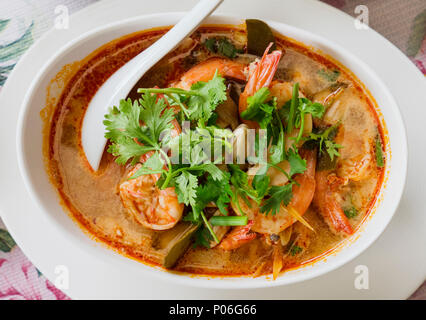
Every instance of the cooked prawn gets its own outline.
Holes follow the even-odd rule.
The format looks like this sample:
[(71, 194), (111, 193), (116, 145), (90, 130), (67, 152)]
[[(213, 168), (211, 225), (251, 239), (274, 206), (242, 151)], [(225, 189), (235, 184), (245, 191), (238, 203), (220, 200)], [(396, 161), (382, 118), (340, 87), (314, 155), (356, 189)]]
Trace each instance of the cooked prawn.
[[(159, 176), (157, 173), (150, 175), (143, 175), (137, 178), (128, 180), (122, 183), (119, 188), (122, 202), (124, 206), (133, 216), (138, 222), (147, 228), (154, 230), (165, 230), (174, 227), (181, 218), (183, 213), (184, 205), (179, 202), (174, 187), (170, 187), (162, 190), (156, 186)], [(128, 175), (128, 179), (142, 166), (139, 164), (132, 169)]]
[(246, 76), (244, 72), (246, 65), (229, 59), (221, 58), (211, 58), (196, 65), (184, 73), (177, 84), (172, 84), (172, 86), (184, 89), (188, 91), (193, 84), (199, 81), (207, 82), (213, 78), (216, 72), (220, 75), (226, 78), (230, 78), (242, 81), (246, 81)]
[(233, 228), (225, 237), (221, 242), (218, 247), (225, 250), (232, 250), (238, 248), (244, 244), (253, 240), (256, 238), (256, 233), (251, 232), (251, 228), (254, 222), (251, 220), (249, 220), (248, 224), (244, 226), (238, 226)]
[(272, 45), (272, 42), (266, 49), (260, 61), (254, 63), (254, 68), (250, 72), (249, 77), (247, 83), (243, 92), (240, 96), (239, 103), (239, 107), (240, 113), (244, 111), (247, 107), (247, 98), (251, 96), (255, 93), (260, 89), (264, 87), (269, 87), (271, 83), (277, 69), (279, 61), (281, 57), (282, 53), (280, 50), (276, 50), (269, 54), (268, 53)]
[[(266, 49), (263, 56), (261, 60), (253, 63), (254, 67), (250, 71), (248, 80), (244, 90), (240, 96), (239, 101), (239, 110), (240, 114), (247, 109), (247, 98), (253, 95), (260, 89), (264, 87), (269, 87), (277, 69), (282, 53), (280, 50), (276, 50), (269, 54), (268, 53), (272, 45), (272, 42)], [(256, 127), (257, 126), (255, 122), (248, 120), (244, 120), (245, 123), (252, 127)]]
[(337, 193), (333, 189), (333, 185), (334, 179), (330, 179), (333, 175), (330, 170), (317, 171), (315, 176), (316, 182), (316, 188), (313, 202), (324, 219), (332, 231), (338, 234), (340, 233), (353, 234), (353, 229), (343, 211), (337, 200)]
[(360, 181), (366, 179), (371, 176), (373, 165), (374, 167), (374, 160), (372, 144), (369, 139), (358, 134), (352, 130), (348, 130), (342, 125), (335, 139), (337, 143), (343, 146), (340, 152), (341, 155), (338, 160), (337, 165), (337, 174), (341, 177), (345, 177), (353, 181)]

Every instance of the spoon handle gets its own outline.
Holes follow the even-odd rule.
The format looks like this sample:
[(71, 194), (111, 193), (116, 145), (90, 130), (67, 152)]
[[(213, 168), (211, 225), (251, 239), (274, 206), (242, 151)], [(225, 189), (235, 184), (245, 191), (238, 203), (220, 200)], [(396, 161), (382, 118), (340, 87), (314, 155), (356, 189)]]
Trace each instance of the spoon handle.
[(105, 114), (110, 107), (119, 105), (119, 101), (125, 98), (136, 83), (143, 75), (167, 54), (175, 48), (181, 41), (192, 33), (202, 22), (207, 17), (224, 1), (222, 0), (200, 0), (194, 8), (189, 12), (172, 28), (163, 36), (153, 44), (124, 65), (113, 74), (99, 89), (90, 102), (83, 120), (81, 137), (83, 150), (90, 165), (94, 171), (97, 171), (102, 157), (107, 140), (104, 136), (105, 130), (103, 123), (103, 119)]

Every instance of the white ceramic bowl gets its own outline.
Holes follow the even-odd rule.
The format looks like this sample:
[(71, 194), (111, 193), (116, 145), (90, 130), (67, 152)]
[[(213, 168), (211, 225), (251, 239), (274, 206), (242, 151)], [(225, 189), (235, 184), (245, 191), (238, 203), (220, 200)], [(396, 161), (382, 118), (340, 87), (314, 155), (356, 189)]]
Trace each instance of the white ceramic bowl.
[[(319, 49), (339, 61), (353, 72), (367, 87), (377, 102), (388, 130), (389, 142), (386, 153), (387, 163), (385, 181), (373, 211), (355, 235), (344, 241), (335, 252), (306, 266), (286, 272), (273, 282), (268, 276), (255, 278), (246, 277), (212, 278), (187, 276), (166, 272), (159, 268), (151, 267), (122, 256), (115, 252), (101, 247), (88, 237), (67, 214), (59, 203), (59, 197), (48, 179), (43, 162), (42, 147), (42, 122), (40, 118), (40, 112), (46, 101), (46, 89), (50, 81), (66, 64), (82, 59), (97, 48), (114, 39), (133, 32), (154, 27), (175, 24), (181, 17), (182, 13), (169, 13), (138, 17), (103, 26), (80, 37), (66, 46), (48, 61), (33, 82), (25, 97), (19, 120), (17, 136), (17, 147), (19, 166), (28, 191), (52, 226), (57, 229), (94, 259), (103, 259), (105, 263), (112, 264), (126, 274), (144, 273), (167, 280), (175, 281), (188, 285), (230, 289), (264, 287), (288, 284), (309, 279), (333, 270), (353, 259), (374, 242), (387, 226), (397, 208), (405, 183), (407, 164), (407, 146), (404, 125), (396, 103), (388, 89), (370, 68), (351, 53), (323, 38), (302, 30), (280, 23), (270, 21), (266, 22), (277, 32)], [(245, 18), (226, 16), (213, 16), (205, 23), (214, 24), (241, 24)]]

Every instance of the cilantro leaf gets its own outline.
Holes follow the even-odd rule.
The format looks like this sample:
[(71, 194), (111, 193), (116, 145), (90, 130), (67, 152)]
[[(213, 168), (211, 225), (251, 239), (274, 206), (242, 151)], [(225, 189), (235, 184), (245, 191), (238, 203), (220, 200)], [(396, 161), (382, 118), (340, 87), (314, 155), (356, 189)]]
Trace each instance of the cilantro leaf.
[(153, 141), (160, 141), (160, 135), (165, 134), (168, 130), (172, 129), (172, 122), (174, 118), (174, 114), (171, 108), (166, 109), (167, 105), (163, 98), (159, 99), (157, 95), (148, 94), (144, 94), (139, 101), (141, 107), (140, 116), (140, 120), (148, 130), (151, 137)]
[(295, 256), (303, 251), (304, 250), (300, 247), (296, 245), (293, 245), (290, 250), (290, 254), (293, 256)]
[(357, 216), (358, 214), (358, 210), (353, 206), (349, 208), (343, 210), (345, 215), (346, 215), (346, 217), (350, 219), (351, 218), (353, 218)]
[(226, 38), (218, 38), (214, 37), (212, 38), (206, 39), (204, 43), (203, 43), (207, 49), (213, 53), (218, 53), (226, 57), (231, 58), (235, 58), (239, 50), (235, 47), (233, 43), (231, 42)]
[(201, 227), (203, 228), (199, 228), (195, 233), (194, 240), (195, 240), (193, 246), (194, 248), (199, 246), (207, 248), (210, 248), (210, 241), (214, 240), (210, 232), (209, 231), (206, 227)]
[(319, 147), (320, 154), (325, 151), (326, 151), (331, 161), (334, 161), (334, 157), (340, 157), (340, 153), (337, 151), (344, 146), (338, 144), (333, 141), (334, 137), (337, 135), (338, 127), (341, 125), (338, 122), (337, 124), (317, 133), (313, 132), (307, 137), (306, 141), (313, 141), (317, 143)]
[(115, 105), (110, 111), (109, 114), (105, 114), (105, 119), (103, 122), (106, 127), (107, 132), (105, 133), (105, 137), (111, 141), (115, 142), (123, 138), (128, 138), (132, 139), (137, 138), (144, 134), (143, 130), (140, 124), (140, 114), (141, 110), (140, 106), (137, 101), (132, 102), (130, 99), (125, 100), (121, 100), (118, 109)]
[(331, 140), (324, 140), (325, 147), (328, 154), (332, 162), (335, 156), (339, 158), (340, 154), (338, 151), (339, 148), (342, 148), (342, 146), (338, 144)]
[(175, 180), (175, 189), (178, 197), (178, 201), (187, 205), (196, 206), (196, 192), (198, 185), (198, 178), (192, 174), (184, 170)]
[(197, 214), (193, 211), (189, 211), (183, 218), (183, 221), (190, 222), (194, 224), (201, 224), (201, 222), (199, 218), (199, 214)]
[(298, 107), (296, 112), (295, 125), (296, 128), (299, 128), (298, 136), (297, 136), (295, 141), (296, 143), (300, 141), (302, 137), (305, 126), (305, 114), (311, 114), (313, 118), (320, 118), (324, 115), (325, 109), (323, 105), (319, 103), (315, 103), (305, 98), (299, 98)]
[(301, 114), (306, 114), (308, 113), (312, 115), (312, 117), (316, 118), (320, 118), (324, 115), (325, 109), (325, 108), (322, 104), (317, 102), (313, 102), (305, 98), (300, 98), (298, 109)]
[(226, 214), (228, 213), (227, 208), (230, 201), (231, 201), (232, 191), (229, 184), (230, 173), (224, 173), (225, 178), (220, 180), (213, 180), (212, 176), (208, 176), (205, 183), (197, 188), (197, 197), (198, 207), (202, 209), (210, 202), (215, 202), (222, 214), (228, 215)]
[(216, 38), (209, 38), (205, 40), (204, 43), (203, 43), (206, 48), (213, 53), (216, 53), (217, 50), (216, 45)]
[(239, 165), (233, 164), (228, 164), (228, 168), (230, 169), (231, 175), (231, 181), (234, 186), (239, 187), (243, 187), (247, 185), (248, 183), (248, 177), (247, 173), (240, 169)]
[(261, 199), (265, 196), (269, 188), (270, 178), (266, 173), (264, 174), (258, 174), (254, 176), (252, 183), (252, 185), (257, 194), (257, 198)]
[(217, 166), (212, 163), (202, 164), (202, 170), (203, 170), (209, 173), (213, 179), (214, 180), (220, 180), (224, 179), (225, 175), (224, 174)]
[(173, 101), (175, 105), (179, 105), (187, 117), (191, 120), (198, 120), (202, 119), (206, 122), (209, 120), (217, 106), (227, 99), (225, 79), (219, 75), (217, 70), (213, 78), (207, 82), (199, 81), (192, 85), (190, 90), (185, 90), (178, 88), (139, 88), (138, 93), (158, 93), (166, 95), (168, 101)]
[(296, 174), (300, 173), (304, 173), (307, 167), (306, 166), (306, 160), (301, 157), (298, 152), (293, 148), (288, 149), (287, 157), (290, 164), (290, 170), (289, 175), (290, 177)]
[(154, 150), (152, 147), (141, 145), (132, 139), (128, 137), (120, 137), (115, 140), (112, 144), (110, 144), (107, 150), (108, 152), (117, 157), (115, 160), (118, 164), (125, 165), (132, 158), (132, 164), (136, 164), (139, 160), (140, 156), (150, 151)]
[(173, 111), (166, 108), (166, 104), (163, 99), (159, 99), (156, 95), (146, 94), (139, 100), (132, 103), (130, 99), (120, 101), (119, 107), (113, 107), (105, 117), (104, 123), (107, 132), (104, 136), (112, 142), (107, 151), (117, 157), (116, 162), (124, 165), (127, 161), (132, 160), (132, 164), (136, 164), (139, 160), (140, 156), (150, 151), (160, 149), (159, 137), (162, 133), (172, 128), (171, 122), (173, 119)]
[(236, 47), (227, 39), (225, 38), (223, 38), (218, 41), (218, 52), (227, 57), (233, 59), (231, 58), (235, 58), (237, 51)]
[(241, 113), (241, 118), (247, 120), (254, 120), (258, 122), (261, 129), (266, 129), (272, 120), (272, 115), (276, 107), (276, 99), (272, 100), (272, 105), (265, 102), (269, 99), (270, 92), (267, 87), (263, 87), (257, 91), (254, 95), (247, 98), (247, 109)]
[(134, 173), (130, 179), (134, 179), (142, 175), (149, 174), (162, 173), (163, 171), (164, 162), (161, 158), (159, 153), (155, 152), (152, 156), (147, 159), (138, 170)]
[(200, 81), (196, 83), (191, 86), (191, 92), (196, 94), (191, 95), (187, 103), (191, 119), (193, 120), (202, 118), (207, 120), (211, 117), (212, 113), (216, 108), (219, 104), (226, 100), (227, 97), (226, 92), (226, 87), (224, 82), (224, 78), (222, 77), (216, 72), (212, 80), (206, 82)]
[(271, 213), (273, 216), (279, 212), (282, 202), (287, 206), (290, 202), (293, 196), (292, 191), (293, 181), (283, 186), (272, 186), (269, 191), (270, 198), (268, 198), (260, 208), (260, 212), (267, 214)]

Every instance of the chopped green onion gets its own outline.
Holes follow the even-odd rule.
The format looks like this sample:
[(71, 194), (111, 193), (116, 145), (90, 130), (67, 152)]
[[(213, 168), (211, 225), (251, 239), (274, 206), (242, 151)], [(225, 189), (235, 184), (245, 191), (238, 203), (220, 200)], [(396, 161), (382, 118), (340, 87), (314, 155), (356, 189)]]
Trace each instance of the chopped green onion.
[(352, 207), (345, 209), (344, 208), (344, 213), (346, 216), (346, 217), (350, 219), (356, 217), (358, 215), (358, 211), (353, 205)]
[(248, 220), (247, 216), (214, 216), (210, 218), (210, 221), (211, 225), (216, 226), (242, 226), (247, 225), (248, 221)]
[(293, 256), (295, 256), (303, 251), (304, 250), (300, 247), (296, 245), (293, 245), (290, 250), (290, 254)]

